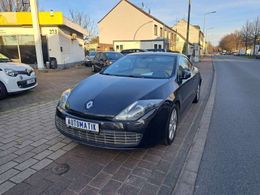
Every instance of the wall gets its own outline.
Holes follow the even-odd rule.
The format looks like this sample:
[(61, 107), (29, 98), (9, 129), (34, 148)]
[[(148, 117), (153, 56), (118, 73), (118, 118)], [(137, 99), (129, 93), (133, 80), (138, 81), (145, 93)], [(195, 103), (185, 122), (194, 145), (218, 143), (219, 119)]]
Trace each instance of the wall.
[(113, 40), (133, 40), (135, 33), (139, 27), (145, 24), (137, 33), (135, 39), (138, 40), (142, 40), (153, 39), (154, 37), (153, 29), (154, 25), (153, 20), (139, 11), (128, 3), (123, 0), (118, 6), (99, 23), (100, 39), (100, 43), (113, 44)]

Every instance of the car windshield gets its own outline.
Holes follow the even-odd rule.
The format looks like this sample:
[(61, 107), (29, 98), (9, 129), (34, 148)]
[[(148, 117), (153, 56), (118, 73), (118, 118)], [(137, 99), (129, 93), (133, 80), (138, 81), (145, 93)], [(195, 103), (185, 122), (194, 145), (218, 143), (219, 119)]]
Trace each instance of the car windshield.
[(114, 53), (116, 52), (111, 53), (113, 52), (109, 52), (104, 54), (106, 54), (106, 55), (109, 60), (117, 60), (121, 58), (122, 57), (124, 56), (120, 53)]
[(96, 52), (91, 52), (90, 51), (89, 56), (94, 57), (96, 54)]
[(1, 53), (0, 54), (0, 62), (10, 62), (11, 60), (6, 56)]
[(131, 77), (142, 78), (149, 78), (166, 79), (172, 76), (173, 73), (175, 73), (176, 61), (176, 56), (158, 55), (129, 55), (124, 57), (117, 61), (102, 72), (100, 74), (119, 76)]

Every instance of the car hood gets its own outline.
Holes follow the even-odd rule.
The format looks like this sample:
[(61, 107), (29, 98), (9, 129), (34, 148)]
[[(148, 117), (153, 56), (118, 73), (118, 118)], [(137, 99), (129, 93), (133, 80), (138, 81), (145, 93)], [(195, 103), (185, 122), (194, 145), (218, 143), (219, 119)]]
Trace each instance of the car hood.
[(30, 66), (25, 64), (13, 62), (8, 62), (4, 63), (0, 62), (0, 68), (5, 69), (7, 68), (12, 69), (16, 71), (23, 71), (27, 69), (32, 69)]
[[(80, 82), (78, 86), (73, 89), (68, 99), (69, 110), (71, 110), (89, 115), (113, 117), (120, 113), (124, 109), (136, 101), (142, 99), (162, 99), (167, 97), (166, 93), (162, 93), (164, 86), (168, 83), (169, 79), (151, 79), (137, 78), (121, 77), (104, 75), (100, 74), (96, 74)], [(87, 110), (86, 106), (90, 101), (93, 101), (93, 106)], [(165, 97), (161, 96), (166, 95)]]

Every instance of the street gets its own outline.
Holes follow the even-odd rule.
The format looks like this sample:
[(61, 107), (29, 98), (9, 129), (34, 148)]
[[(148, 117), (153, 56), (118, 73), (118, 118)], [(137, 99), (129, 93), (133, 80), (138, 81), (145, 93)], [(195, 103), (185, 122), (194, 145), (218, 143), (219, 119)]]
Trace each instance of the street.
[(195, 195), (208, 194), (259, 194), (260, 190), (260, 148), (259, 144), (260, 136), (260, 106), (259, 102), (260, 98), (260, 61), (258, 60), (229, 56), (219, 56), (214, 58), (214, 65), (217, 77), (217, 85), (214, 109), (204, 152), (200, 166), (195, 188)]

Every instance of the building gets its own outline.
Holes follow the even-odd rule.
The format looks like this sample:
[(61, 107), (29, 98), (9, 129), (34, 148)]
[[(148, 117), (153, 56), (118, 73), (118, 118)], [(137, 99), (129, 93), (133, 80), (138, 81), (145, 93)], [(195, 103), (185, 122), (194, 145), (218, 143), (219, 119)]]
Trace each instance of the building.
[[(189, 42), (194, 45), (194, 44), (199, 46), (200, 54), (201, 54), (205, 51), (206, 45), (204, 34), (201, 30), (199, 25), (191, 25), (190, 23), (189, 32)], [(183, 19), (182, 19), (174, 26), (171, 28), (174, 30), (179, 34), (181, 34), (186, 40), (187, 32), (187, 21)]]
[[(140, 48), (144, 42), (151, 47), (150, 49), (168, 49), (176, 52), (177, 39), (184, 43), (185, 42), (185, 38), (170, 27), (151, 15), (127, 0), (122, 0), (114, 7), (98, 22), (100, 43), (109, 44), (114, 47), (115, 50), (118, 51), (135, 47), (142, 49), (147, 49), (149, 48)], [(179, 48), (178, 52), (182, 52), (183, 48)]]
[[(45, 63), (51, 59), (55, 58), (57, 61), (58, 67), (62, 67), (72, 65), (81, 62), (85, 58), (84, 43), (84, 36), (88, 34), (85, 29), (69, 20), (60, 12), (39, 12), (39, 21), (42, 38), (42, 43), (44, 62)], [(2, 53), (15, 61), (30, 64), (37, 64), (33, 33), (31, 12), (0, 12), (0, 53)]]

